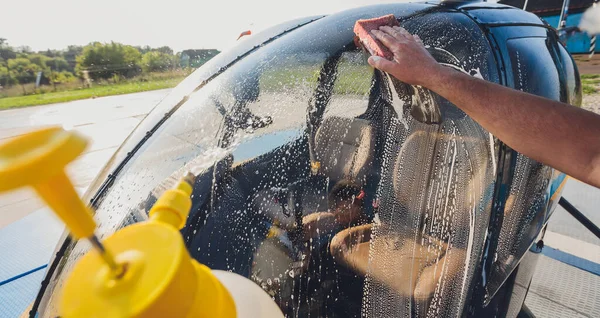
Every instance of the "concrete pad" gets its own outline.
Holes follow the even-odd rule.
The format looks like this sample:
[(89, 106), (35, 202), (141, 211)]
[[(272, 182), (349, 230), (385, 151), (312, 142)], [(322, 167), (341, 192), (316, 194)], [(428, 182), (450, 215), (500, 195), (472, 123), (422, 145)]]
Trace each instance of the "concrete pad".
[(0, 122), (0, 140), (19, 135), (35, 128), (52, 125), (59, 125), (68, 128), (97, 123), (105, 123), (120, 119), (140, 116), (144, 116), (170, 91), (169, 89), (132, 94), (113, 96), (48, 105), (1, 111)]
[[(0, 207), (0, 230), (3, 230), (4, 227), (18, 220), (43, 207), (44, 203), (35, 194), (33, 190), (29, 190), (31, 197), (27, 198), (27, 199), (15, 202)], [(4, 202), (4, 195), (0, 195), (0, 202)]]
[(548, 246), (572, 255), (578, 257), (600, 264), (600, 245), (593, 244), (578, 240), (568, 236), (553, 232), (547, 231), (544, 237), (544, 244)]
[(140, 119), (129, 117), (128, 118), (118, 119), (113, 121), (79, 126), (72, 129), (78, 132), (90, 139), (90, 144), (84, 153), (88, 153), (109, 148), (119, 147), (131, 132), (140, 123)]
[(540, 256), (525, 303), (532, 312), (538, 317), (600, 317), (600, 276), (578, 269), (543, 255)]
[[(572, 204), (588, 218), (596, 224), (600, 224), (600, 189), (590, 186), (570, 177), (565, 186), (562, 196)], [(592, 244), (600, 245), (600, 240), (579, 223), (576, 219), (563, 209), (562, 207), (558, 206), (549, 221), (547, 231), (559, 234)]]
[[(25, 188), (9, 192), (0, 194), (0, 229), (15, 221), (20, 219), (41, 208), (46, 204), (37, 196), (33, 189), (29, 188)], [(67, 168), (67, 173), (71, 178), (73, 184), (77, 189), (80, 195), (84, 193), (86, 189), (117, 149), (117, 146), (83, 154), (70, 165)]]
[[(55, 125), (60, 125), (68, 129), (72, 129), (84, 135), (90, 139), (90, 144), (84, 153), (67, 168), (67, 172), (80, 192), (83, 192), (130, 133), (141, 121), (147, 114), (170, 90), (169, 89), (132, 94), (113, 96), (40, 106), (0, 111), (0, 141), (43, 127)], [(0, 229), (28, 215), (44, 206), (44, 203), (40, 200), (32, 189), (20, 189), (0, 194)]]
[[(73, 129), (90, 138), (90, 144), (83, 154), (67, 167), (67, 173), (71, 178), (79, 194), (83, 194), (91, 182), (134, 128), (145, 118), (148, 112), (171, 90), (162, 90), (141, 93), (84, 100), (58, 104), (0, 111), (0, 141), (46, 126), (60, 125), (68, 129)], [(48, 262), (63, 231), (64, 226), (43, 203), (32, 189), (20, 189), (0, 194), (0, 257), (0, 281), (31, 270)], [(23, 312), (34, 299), (46, 270), (43, 269), (14, 281), (0, 287), (0, 316), (8, 315), (13, 318)]]
[(73, 184), (77, 187), (87, 187), (104, 166), (106, 162), (110, 159), (118, 147), (113, 147), (105, 149), (83, 154), (75, 161), (67, 167), (67, 173), (71, 178)]
[(36, 196), (34, 190), (30, 188), (23, 188), (3, 193), (0, 193), (0, 208), (4, 206), (10, 205), (19, 202), (24, 201)]

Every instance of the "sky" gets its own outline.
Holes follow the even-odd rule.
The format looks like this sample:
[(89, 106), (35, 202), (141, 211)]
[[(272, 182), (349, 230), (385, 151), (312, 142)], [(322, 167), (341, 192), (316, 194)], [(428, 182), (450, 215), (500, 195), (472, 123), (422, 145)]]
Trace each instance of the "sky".
[(222, 50), (233, 44), (240, 33), (249, 29), (255, 32), (278, 23), (300, 17), (337, 12), (345, 9), (378, 3), (403, 2), (390, 0), (301, 0), (297, 1), (277, 0), (255, 0), (251, 1), (235, 0), (199, 0), (195, 1), (177, 0), (35, 0), (20, 1), (7, 1), (0, 7), (3, 13), (0, 19), (0, 38), (7, 38), (9, 45), (16, 47), (27, 45), (35, 51), (50, 49), (62, 49), (70, 45), (84, 45), (93, 41), (108, 42), (113, 41), (133, 45), (149, 45), (153, 47), (168, 45), (177, 52), (186, 49), (214, 48)]

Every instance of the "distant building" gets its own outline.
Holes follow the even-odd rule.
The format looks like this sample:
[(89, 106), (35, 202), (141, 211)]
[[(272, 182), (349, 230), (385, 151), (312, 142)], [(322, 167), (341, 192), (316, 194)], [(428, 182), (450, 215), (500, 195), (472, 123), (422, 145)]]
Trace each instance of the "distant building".
[[(559, 20), (563, 5), (563, 0), (529, 0), (527, 6), (526, 11), (534, 13), (543, 19), (554, 28), (558, 28)], [(566, 21), (566, 27), (578, 27), (583, 13), (587, 8), (591, 7), (594, 2), (593, 0), (570, 0), (569, 10), (569, 14)], [(578, 32), (574, 32), (567, 38), (567, 49), (571, 54), (588, 53), (590, 46), (590, 38), (586, 33)], [(523, 9), (525, 0), (502, 0), (498, 3), (509, 5)], [(600, 45), (596, 45), (596, 52), (600, 52)]]

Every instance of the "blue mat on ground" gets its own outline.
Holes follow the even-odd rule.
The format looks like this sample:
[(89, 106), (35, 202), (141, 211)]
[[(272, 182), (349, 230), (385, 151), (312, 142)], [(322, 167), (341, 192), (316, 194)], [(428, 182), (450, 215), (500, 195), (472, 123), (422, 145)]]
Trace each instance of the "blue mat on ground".
[(57, 243), (63, 232), (64, 226), (47, 210), (43, 208), (5, 227), (0, 230), (0, 288), (0, 317), (18, 317), (34, 299), (39, 289), (42, 280), (47, 269), (43, 267), (48, 263), (54, 252)]

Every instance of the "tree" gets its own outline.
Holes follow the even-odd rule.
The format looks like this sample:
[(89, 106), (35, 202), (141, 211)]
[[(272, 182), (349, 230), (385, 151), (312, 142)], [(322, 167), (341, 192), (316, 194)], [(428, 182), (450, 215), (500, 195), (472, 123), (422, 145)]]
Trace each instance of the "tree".
[(70, 72), (71, 68), (67, 61), (61, 57), (54, 57), (52, 58), (48, 58), (46, 61), (47, 68), (45, 70), (44, 75), (48, 80), (49, 83), (53, 85), (53, 86), (56, 91), (56, 84), (68, 82), (74, 78), (74, 74)]
[(107, 79), (117, 75), (129, 77), (139, 73), (140, 68), (139, 65), (141, 58), (140, 52), (135, 48), (131, 46), (113, 42), (105, 44), (96, 42), (84, 47), (81, 55), (77, 57), (77, 70), (85, 70), (89, 72), (91, 78), (95, 79), (102, 78)]
[(76, 57), (80, 55), (82, 55), (81, 54), (83, 50), (83, 46), (73, 45), (69, 45), (62, 55), (68, 62), (72, 60), (75, 61)]
[(25, 54), (29, 54), (33, 53), (33, 51), (30, 46), (24, 45), (23, 46), (19, 46), (17, 49), (17, 52)]
[(214, 49), (199, 49), (195, 50), (193, 49), (189, 49), (181, 52), (181, 59), (183, 67), (189, 67), (196, 68), (202, 65), (215, 56), (221, 52)]
[(173, 55), (173, 50), (168, 46), (163, 46), (156, 49), (154, 50), (165, 54), (172, 55)]
[(138, 50), (142, 55), (153, 50), (149, 45), (144, 45), (146, 46), (135, 46), (134, 48)]
[(143, 55), (149, 52), (156, 51), (170, 55), (173, 55), (173, 50), (168, 46), (164, 46), (156, 48), (153, 48), (148, 45), (144, 45), (146, 46), (133, 46)]
[(38, 65), (42, 70), (45, 70), (47, 67), (47, 62), (49, 59), (47, 56), (39, 54), (31, 54), (26, 57), (31, 61), (31, 63)]
[(4, 38), (0, 38), (0, 58), (1, 58), (6, 61), (7, 60), (17, 58), (16, 53), (12, 47), (8, 45), (8, 41)]
[(18, 83), (22, 85), (23, 92), (26, 93), (25, 89), (24, 84), (34, 82), (36, 78), (38, 72), (42, 70), (39, 66), (33, 63), (27, 58), (17, 58), (15, 59), (8, 60), (8, 66), (10, 70), (10, 75), (18, 81)]
[(58, 50), (54, 50), (48, 49), (45, 51), (39, 51), (38, 54), (41, 54), (46, 56), (50, 58), (59, 57), (63, 56), (62, 55), (62, 52)]
[(69, 82), (75, 79), (74, 75), (69, 72), (64, 71), (60, 72), (52, 72), (48, 77), (50, 83), (56, 88), (55, 85), (56, 84), (64, 83)]
[(7, 67), (3, 66), (1, 66), (5, 64), (0, 63), (0, 86), (9, 86), (17, 83), (15, 78), (10, 76), (9, 72)]
[(168, 54), (157, 51), (151, 51), (144, 54), (141, 61), (142, 69), (146, 72), (156, 72), (163, 71), (174, 68), (176, 65), (176, 57)]
[(49, 58), (46, 60), (46, 64), (48, 68), (50, 68), (51, 71), (56, 72), (61, 72), (65, 71), (70, 72), (72, 71), (70, 66), (69, 64), (64, 58), (60, 57), (52, 57), (54, 58)]
[[(10, 70), (18, 79), (23, 79), (24, 83), (33, 82), (37, 73), (42, 70), (37, 64), (33, 63), (28, 59), (24, 58), (17, 58), (8, 60), (8, 65)], [(23, 80), (19, 80), (20, 83)]]
[(74, 73), (77, 63), (77, 59), (76, 61), (77, 56), (81, 55), (83, 50), (83, 46), (73, 45), (69, 45), (62, 55), (69, 65), (69, 71)]

